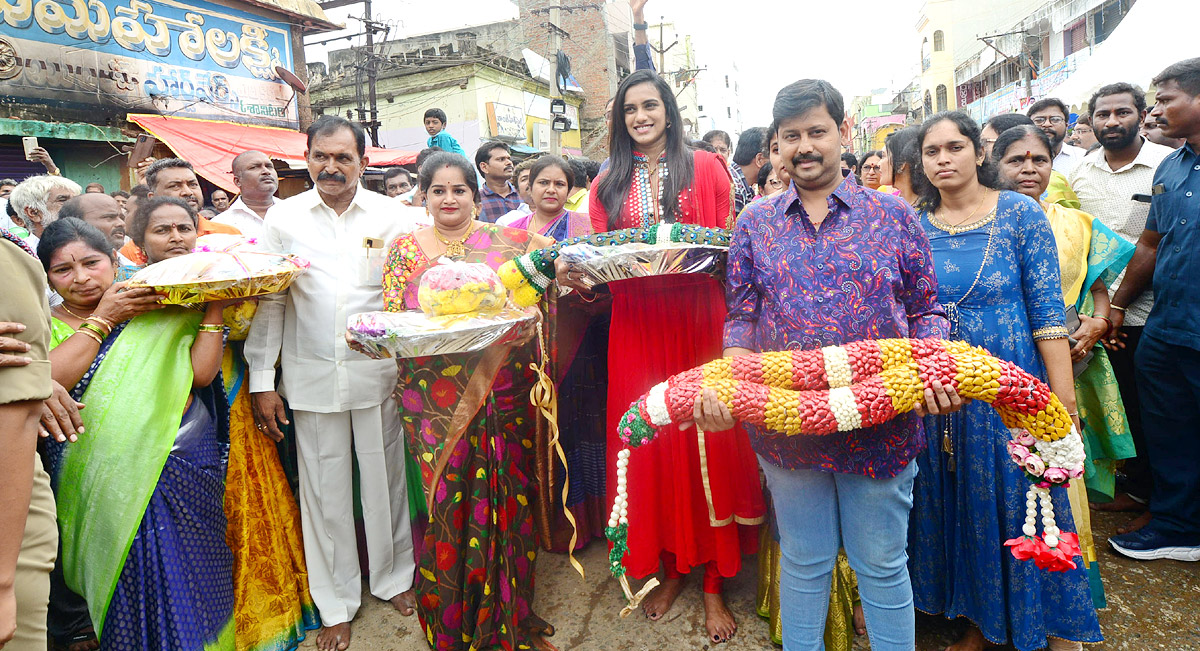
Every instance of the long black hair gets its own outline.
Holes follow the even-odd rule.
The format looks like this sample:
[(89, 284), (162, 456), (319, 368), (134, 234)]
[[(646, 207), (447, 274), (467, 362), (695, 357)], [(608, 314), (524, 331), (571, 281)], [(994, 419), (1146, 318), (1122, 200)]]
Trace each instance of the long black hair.
[(888, 135), (885, 141), (885, 148), (890, 159), (893, 173), (893, 181), (904, 165), (908, 166), (908, 173), (911, 179), (915, 168), (921, 165), (921, 159), (917, 145), (918, 127), (912, 126), (902, 128)]
[[(913, 188), (919, 195), (916, 205), (917, 210), (933, 213), (941, 204), (941, 196), (938, 188), (933, 185), (924, 172), (923, 158), (924, 142), (930, 130), (940, 122), (949, 121), (955, 125), (958, 131), (972, 143), (976, 157), (982, 154), (983, 150), (980, 126), (969, 115), (960, 111), (947, 111), (936, 114), (924, 122), (919, 128), (916, 141), (916, 148), (919, 164), (915, 165), (912, 172)], [(978, 183), (993, 190), (998, 188), (996, 171), (991, 161), (985, 158), (976, 168)]]
[(116, 256), (111, 244), (103, 233), (94, 226), (80, 219), (72, 217), (63, 217), (46, 226), (38, 243), (37, 254), (45, 271), (49, 272), (52, 256), (62, 247), (72, 242), (79, 241), (100, 253), (108, 255), (112, 261), (116, 263)]
[(664, 221), (673, 222), (679, 207), (678, 195), (692, 184), (694, 177), (694, 160), (683, 131), (683, 121), (674, 93), (666, 82), (652, 70), (636, 70), (621, 82), (614, 99), (614, 117), (609, 141), (610, 168), (598, 182), (596, 190), (600, 201), (608, 215), (608, 229), (616, 229), (632, 184), (634, 169), (634, 142), (623, 120), (616, 117), (624, 115), (625, 97), (631, 87), (647, 83), (653, 84), (660, 96), (666, 112), (666, 155), (667, 177), (663, 180), (661, 212)]

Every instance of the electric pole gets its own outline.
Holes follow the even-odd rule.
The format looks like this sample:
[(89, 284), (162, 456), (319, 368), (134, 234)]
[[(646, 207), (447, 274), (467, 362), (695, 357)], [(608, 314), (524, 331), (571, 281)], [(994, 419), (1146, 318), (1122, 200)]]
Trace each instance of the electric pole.
[(387, 34), (387, 27), (373, 21), (372, 0), (322, 0), (317, 3), (324, 9), (331, 9), (360, 3), (364, 5), (364, 15), (362, 19), (365, 28), (363, 33), (346, 37), (340, 37), (308, 44), (313, 45), (343, 38), (351, 38), (365, 35), (366, 41), (365, 66), (359, 62), (359, 55), (355, 55), (356, 81), (365, 68), (367, 76), (367, 105), (364, 109), (361, 84), (356, 84), (355, 95), (356, 93), (358, 120), (367, 132), (373, 146), (380, 148), (378, 111), (376, 87), (377, 69), (377, 58), (374, 52), (374, 35), (377, 30)]
[[(563, 31), (559, 24), (561, 6), (557, 3), (549, 7), (549, 26), (551, 46), (551, 77), (550, 92), (552, 101), (563, 98), (559, 89), (558, 72), (558, 54), (561, 48), (561, 40)], [(555, 115), (551, 114), (550, 145), (550, 153), (555, 156), (561, 156), (561, 133), (553, 128)]]

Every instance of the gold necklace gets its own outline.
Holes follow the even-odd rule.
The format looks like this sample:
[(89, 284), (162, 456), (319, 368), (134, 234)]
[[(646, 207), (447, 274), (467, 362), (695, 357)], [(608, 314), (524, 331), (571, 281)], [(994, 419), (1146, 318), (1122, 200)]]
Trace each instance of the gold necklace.
[(434, 224), (434, 232), (435, 236), (446, 248), (445, 255), (452, 257), (462, 257), (466, 255), (465, 241), (470, 237), (475, 228), (475, 222), (472, 221), (465, 234), (460, 238), (456, 240), (451, 240), (443, 235)]
[(72, 316), (81, 321), (85, 320), (89, 317), (84, 317), (77, 314), (72, 311), (68, 308), (66, 306), (65, 302), (57, 306)]
[(949, 220), (944, 217), (938, 218), (944, 223), (951, 227), (960, 227), (971, 222), (974, 217), (985, 202), (989, 194), (988, 190), (985, 188), (980, 201), (976, 207), (968, 216), (965, 220), (953, 225)]

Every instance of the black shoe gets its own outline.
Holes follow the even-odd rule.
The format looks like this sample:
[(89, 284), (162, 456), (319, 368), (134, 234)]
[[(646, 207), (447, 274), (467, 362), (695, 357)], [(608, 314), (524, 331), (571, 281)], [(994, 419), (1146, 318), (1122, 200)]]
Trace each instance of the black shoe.
[(1176, 535), (1160, 533), (1151, 524), (1137, 531), (1111, 537), (1108, 542), (1118, 554), (1138, 560), (1150, 560), (1167, 559), (1190, 562), (1200, 561), (1200, 542), (1195, 538), (1186, 538)]

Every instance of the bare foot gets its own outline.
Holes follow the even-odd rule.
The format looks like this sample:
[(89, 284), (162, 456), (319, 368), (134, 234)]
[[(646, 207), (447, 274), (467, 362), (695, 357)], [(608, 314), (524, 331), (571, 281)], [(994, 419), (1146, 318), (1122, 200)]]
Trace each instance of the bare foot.
[(393, 597), (389, 600), (393, 607), (404, 616), (412, 616), (415, 612), (415, 589), (411, 589)]
[(1117, 528), (1117, 534), (1125, 534), (1137, 531), (1149, 524), (1152, 517), (1151, 513), (1148, 511)]
[(986, 640), (979, 629), (972, 624), (968, 626), (962, 637), (954, 644), (946, 648), (946, 651), (981, 651), (986, 648), (996, 647), (996, 645)]
[(1105, 512), (1143, 512), (1149, 509), (1147, 505), (1132, 499), (1128, 493), (1121, 492), (1116, 494), (1113, 501), (1106, 503), (1097, 503), (1093, 502), (1089, 505), (1095, 510)]
[(349, 647), (351, 637), (350, 630), (350, 624), (347, 622), (321, 628), (317, 636), (316, 647), (322, 651), (343, 651)]
[(667, 613), (682, 590), (684, 585), (684, 577), (678, 578), (668, 578), (650, 592), (642, 603), (641, 607), (649, 619), (653, 621), (658, 621)]
[(857, 603), (853, 606), (853, 626), (856, 635), (866, 635), (867, 631), (865, 623), (865, 615), (861, 604)]
[(721, 594), (711, 594), (706, 592), (703, 596), (703, 600), (705, 612), (705, 624), (710, 640), (717, 643), (721, 643), (729, 641), (737, 631), (737, 624), (732, 614), (728, 609)]

